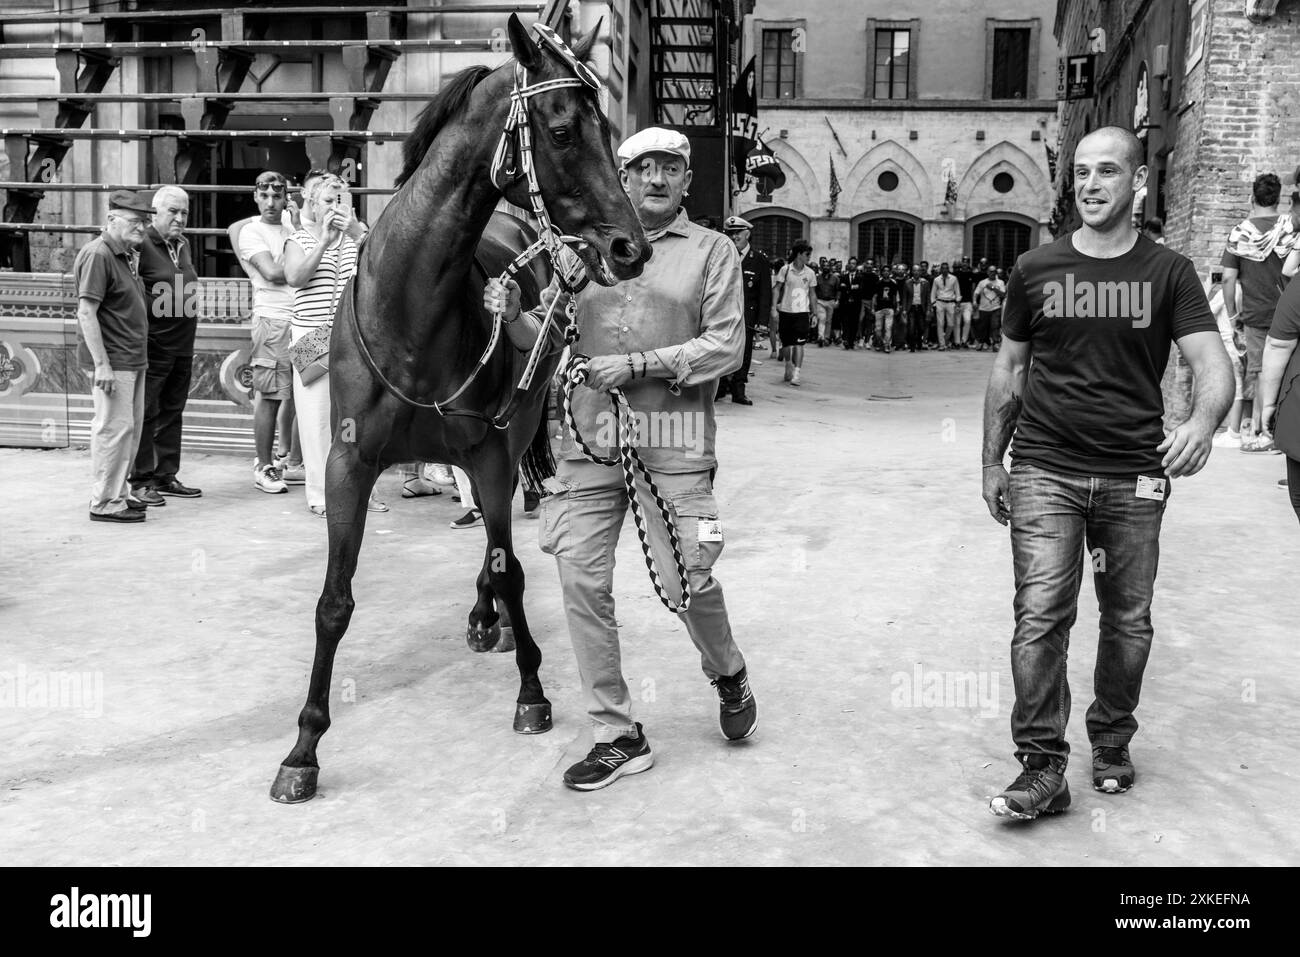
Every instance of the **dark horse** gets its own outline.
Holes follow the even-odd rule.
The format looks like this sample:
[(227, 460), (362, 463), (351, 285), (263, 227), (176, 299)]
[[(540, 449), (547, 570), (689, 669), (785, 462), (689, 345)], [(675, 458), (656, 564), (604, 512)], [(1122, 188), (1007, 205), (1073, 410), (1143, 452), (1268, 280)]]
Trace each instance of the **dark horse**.
[[(401, 186), (363, 244), (355, 279), (341, 300), (332, 335), (330, 361), (333, 439), (327, 466), (328, 567), (315, 615), (316, 653), (297, 740), (270, 790), (273, 800), (294, 804), (315, 796), (318, 772), (317, 743), (330, 724), (328, 699), (335, 653), (355, 607), (351, 587), (364, 530), (369, 495), (379, 474), (391, 464), (414, 460), (459, 464), (469, 475), (486, 525), (487, 543), (467, 636), (471, 649), (489, 651), (500, 639), (496, 601), (501, 602), (513, 628), (521, 682), (515, 717), (515, 730), (531, 734), (550, 728), (550, 704), (538, 679), (541, 653), (530, 633), (523, 607), (523, 573), (512, 546), (510, 511), (520, 459), (544, 428), (545, 395), (559, 360), (559, 347), (550, 349), (507, 428), (494, 428), (491, 420), (513, 392), (522, 356), (503, 337), (488, 364), (454, 403), (463, 414), (444, 414), (416, 406), (445, 400), (466, 382), (489, 341), (491, 321), (481, 304), (484, 276), (475, 267), (476, 251), (502, 194), (515, 205), (529, 207), (526, 141), (515, 132), (506, 146), (516, 162), (496, 183), (490, 175), (496, 148), (508, 121), (516, 80), (514, 62), (493, 70), (477, 66), (453, 78), (427, 105), (405, 144)], [(523, 100), (537, 186), (550, 218), (560, 232), (584, 241), (578, 251), (591, 279), (606, 285), (639, 275), (651, 249), (619, 182), (609, 144), (609, 128), (590, 87), (557, 82)], [(527, 85), (572, 79), (582, 68), (548, 43), (535, 43), (517, 18), (510, 16), (509, 39)], [(572, 51), (580, 64), (590, 49), (594, 31)], [(505, 262), (527, 245), (518, 229), (511, 253)], [(536, 282), (521, 282), (535, 302)]]

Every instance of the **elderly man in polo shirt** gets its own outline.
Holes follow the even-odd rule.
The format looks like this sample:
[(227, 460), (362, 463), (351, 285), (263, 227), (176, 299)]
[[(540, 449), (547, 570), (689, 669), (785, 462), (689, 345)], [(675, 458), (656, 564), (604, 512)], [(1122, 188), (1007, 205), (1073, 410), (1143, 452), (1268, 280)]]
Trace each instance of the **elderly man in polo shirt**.
[[(590, 284), (578, 298), (579, 349), (593, 356), (585, 386), (576, 387), (571, 405), (577, 429), (594, 452), (607, 458), (616, 455), (616, 423), (608, 390), (621, 388), (641, 425), (638, 450), (673, 515), (691, 590), (690, 608), (680, 616), (701, 656), (702, 669), (719, 692), (721, 733), (730, 741), (748, 737), (756, 730), (757, 714), (743, 656), (733, 640), (721, 586), (711, 574), (724, 542), (713, 490), (716, 380), (740, 367), (745, 340), (741, 262), (734, 244), (721, 234), (693, 224), (680, 204), (691, 181), (689, 140), (676, 131), (650, 127), (629, 138), (618, 150), (621, 180), (654, 251), (641, 276), (606, 288)], [(654, 757), (640, 724), (633, 720), (631, 695), (621, 670), (619, 634), (612, 589), (615, 550), (629, 505), (622, 470), (587, 460), (566, 428), (557, 476), (562, 491), (543, 500), (540, 545), (557, 560), (565, 608), (596, 744), (585, 759), (566, 770), (563, 782), (578, 790), (594, 790), (651, 767)], [(667, 532), (652, 503), (647, 501), (648, 536), (668, 597), (679, 603), (678, 580)], [(495, 285), (488, 291), (511, 319), (517, 314), (516, 298)]]
[(106, 230), (79, 251), (73, 266), (78, 298), (78, 364), (92, 379), (93, 420), (91, 426), (92, 483), (89, 516), (92, 521), (124, 523), (144, 521), (146, 506), (132, 495), (127, 477), (139, 443), (143, 423), (149, 323), (146, 300), (138, 269), (140, 247), (154, 210), (148, 195), (119, 190), (110, 194)]

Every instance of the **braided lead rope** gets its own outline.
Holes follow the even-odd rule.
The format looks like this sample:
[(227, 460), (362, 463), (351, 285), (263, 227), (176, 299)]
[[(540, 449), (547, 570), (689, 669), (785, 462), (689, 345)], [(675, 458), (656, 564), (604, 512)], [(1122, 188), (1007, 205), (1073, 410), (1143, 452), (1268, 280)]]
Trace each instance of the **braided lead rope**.
[[(567, 427), (585, 456), (597, 464), (611, 467), (621, 465), (628, 499), (638, 537), (653, 587), (662, 604), (671, 612), (681, 614), (689, 609), (691, 598), (690, 585), (674, 520), (666, 503), (636, 450), (637, 426), (630, 406), (621, 389), (610, 389), (609, 396), (618, 421), (619, 459), (607, 459), (594, 452), (586, 443), (576, 426), (571, 407), (572, 394), (575, 387), (585, 382), (590, 358), (581, 354), (573, 354), (564, 370), (564, 416)], [(665, 590), (654, 559), (636, 486), (637, 472), (653, 498), (667, 531), (678, 576), (682, 601), (675, 604)]]

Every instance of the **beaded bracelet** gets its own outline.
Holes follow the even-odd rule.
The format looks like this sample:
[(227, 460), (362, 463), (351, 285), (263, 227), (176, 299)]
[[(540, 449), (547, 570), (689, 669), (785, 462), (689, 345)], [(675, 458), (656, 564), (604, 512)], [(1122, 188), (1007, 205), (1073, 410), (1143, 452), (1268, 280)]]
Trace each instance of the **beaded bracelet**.
[(632, 358), (630, 354), (625, 355), (629, 369), (629, 378), (635, 378), (635, 371)]

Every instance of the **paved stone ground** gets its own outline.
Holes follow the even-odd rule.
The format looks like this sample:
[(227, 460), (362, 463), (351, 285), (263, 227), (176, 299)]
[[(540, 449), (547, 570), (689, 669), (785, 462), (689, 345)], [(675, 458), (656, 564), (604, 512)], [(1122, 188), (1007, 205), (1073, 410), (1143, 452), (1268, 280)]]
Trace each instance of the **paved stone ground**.
[[(536, 524), (517, 515), (516, 532), (557, 726), (547, 736), (519, 737), (509, 730), (517, 679), (512, 655), (472, 655), (462, 640), (483, 533), (448, 529), (459, 509), (446, 498), (401, 501), (395, 475), (380, 480), (393, 512), (372, 517), (356, 583), (358, 608), (338, 659), (318, 800), (299, 807), (273, 805), (265, 792), (292, 743), (313, 649), (312, 614), (323, 570), (324, 524), (305, 511), (300, 490), (274, 497), (253, 491), (244, 459), (193, 456), (182, 476), (206, 495), (151, 511), (145, 527), (91, 525), (85, 517), (86, 452), (0, 451), (0, 672), (29, 677), (71, 670), (96, 675), (103, 694), (50, 707), (30, 698), (0, 708), (0, 845), (9, 864), (474, 864), (1300, 864), (1300, 827), (1293, 822), (1300, 704), (1289, 683), (1300, 664), (1294, 582), (1300, 538), (1279, 479), (1282, 459), (1217, 451), (1202, 476), (1176, 483), (1166, 520), (1154, 615), (1157, 633), (1133, 747), (1140, 783), (1122, 797), (1092, 792), (1085, 758), (1071, 765), (1072, 811), (1024, 827), (992, 818), (985, 802), (1015, 775), (1009, 735), (1011, 570), (1007, 532), (989, 518), (979, 495), (980, 404), (990, 356), (973, 354), (882, 355), (811, 349), (803, 389), (784, 386), (774, 362), (756, 369), (750, 409), (721, 405), (719, 497), (729, 543), (718, 568), (761, 707), (760, 733), (750, 742), (727, 746), (716, 732), (714, 699), (683, 628), (654, 599), (629, 527), (620, 548), (617, 587), (627, 675), (657, 755), (655, 769), (590, 795), (564, 789), (559, 774), (589, 748), (553, 566), (535, 547)], [(1086, 756), (1083, 717), (1095, 650), (1096, 602), (1085, 580), (1071, 666), (1076, 705), (1070, 742)], [(933, 681), (971, 673), (976, 683), (933, 695)]]

